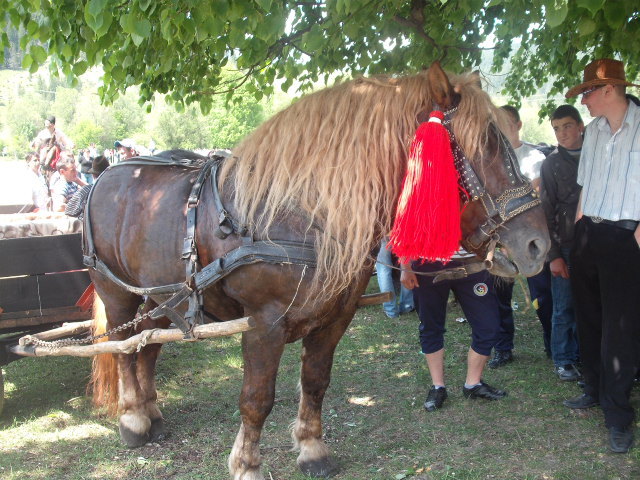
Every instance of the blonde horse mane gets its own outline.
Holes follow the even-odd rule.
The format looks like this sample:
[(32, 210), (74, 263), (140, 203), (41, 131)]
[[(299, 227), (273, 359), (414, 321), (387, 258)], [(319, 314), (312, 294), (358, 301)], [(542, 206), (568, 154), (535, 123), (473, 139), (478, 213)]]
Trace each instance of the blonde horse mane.
[[(429, 113), (434, 103), (425, 71), (416, 75), (398, 78), (383, 76), (356, 79), (308, 95), (272, 117), (244, 140), (234, 151), (234, 157), (226, 161), (220, 177), (221, 189), (226, 178), (233, 178), (236, 210), (250, 231), (267, 238), (273, 222), (290, 211), (303, 213), (308, 219), (309, 229), (313, 225), (320, 227), (314, 232), (317, 256), (316, 283), (328, 295), (334, 295), (347, 288), (362, 270), (372, 249), (391, 228), (407, 160), (408, 150), (421, 113)], [(477, 76), (465, 75), (450, 79), (461, 99), (453, 124), (454, 133), (469, 159), (481, 154), (486, 143), (488, 123), (496, 120), (496, 110), (486, 93), (481, 90)]]

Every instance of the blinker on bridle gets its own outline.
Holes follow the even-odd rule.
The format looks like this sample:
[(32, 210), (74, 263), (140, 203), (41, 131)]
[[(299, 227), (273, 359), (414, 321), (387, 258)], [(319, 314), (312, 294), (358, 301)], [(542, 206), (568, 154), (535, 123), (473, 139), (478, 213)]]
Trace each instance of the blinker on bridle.
[(503, 154), (505, 168), (509, 177), (510, 187), (505, 190), (496, 198), (489, 193), (460, 146), (453, 132), (451, 125), (452, 119), (458, 107), (456, 106), (444, 112), (445, 119), (443, 123), (449, 132), (455, 165), (460, 175), (459, 179), (461, 199), (464, 205), (474, 201), (480, 201), (487, 214), (487, 220), (468, 238), (462, 241), (462, 245), (465, 249), (478, 251), (487, 244), (487, 250), (488, 260), (499, 240), (497, 230), (514, 217), (540, 204), (540, 198), (528, 180), (521, 175), (514, 149), (504, 135), (492, 121), (490, 125), (499, 141), (498, 148)]

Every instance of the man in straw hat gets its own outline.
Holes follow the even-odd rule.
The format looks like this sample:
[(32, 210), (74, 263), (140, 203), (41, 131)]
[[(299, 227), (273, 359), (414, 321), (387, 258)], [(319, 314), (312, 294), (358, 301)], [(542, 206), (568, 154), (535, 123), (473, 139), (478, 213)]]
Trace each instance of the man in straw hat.
[(583, 394), (563, 402), (569, 408), (582, 409), (601, 404), (609, 434), (609, 447), (615, 453), (625, 453), (632, 447), (634, 413), (629, 398), (640, 356), (640, 109), (624, 95), (627, 86), (638, 86), (626, 81), (623, 62), (599, 58), (585, 67), (583, 82), (566, 92), (567, 98), (582, 95), (582, 102), (595, 119), (587, 126), (576, 180), (583, 188), (577, 214), (576, 235), (570, 258), (572, 267), (570, 278), (575, 300), (579, 344), (585, 384)]

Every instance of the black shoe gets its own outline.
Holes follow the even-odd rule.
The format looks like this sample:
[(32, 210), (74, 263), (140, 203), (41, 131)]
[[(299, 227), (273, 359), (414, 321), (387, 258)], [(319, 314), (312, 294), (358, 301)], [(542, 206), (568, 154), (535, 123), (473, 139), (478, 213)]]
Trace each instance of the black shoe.
[(594, 397), (585, 393), (576, 397), (563, 401), (563, 405), (569, 408), (574, 409), (585, 409), (593, 407), (599, 404), (599, 400)]
[(576, 381), (581, 378), (581, 374), (575, 366), (571, 364), (565, 364), (567, 365), (555, 367), (555, 371), (561, 381)]
[(513, 355), (511, 350), (506, 350), (502, 351), (500, 350), (496, 350), (492, 359), (487, 364), (489, 367), (494, 369), (505, 365), (513, 361)]
[(625, 428), (615, 427), (609, 427), (609, 442), (610, 450), (615, 453), (627, 453), (633, 444), (634, 438), (632, 426), (629, 426)]
[(435, 386), (431, 386), (426, 399), (424, 406), (425, 410), (430, 412), (435, 410), (441, 408), (444, 402), (448, 398), (447, 392), (445, 387), (437, 388)]
[(474, 399), (480, 398), (488, 400), (497, 400), (501, 399), (507, 395), (507, 391), (500, 390), (490, 386), (481, 380), (479, 385), (469, 388), (463, 386), (463, 395), (465, 398)]

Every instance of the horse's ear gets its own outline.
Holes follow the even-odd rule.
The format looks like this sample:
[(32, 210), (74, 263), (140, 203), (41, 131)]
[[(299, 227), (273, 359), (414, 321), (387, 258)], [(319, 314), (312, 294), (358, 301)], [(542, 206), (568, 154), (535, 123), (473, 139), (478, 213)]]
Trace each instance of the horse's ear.
[(447, 110), (454, 102), (454, 98), (455, 94), (454, 89), (450, 82), (448, 77), (440, 65), (440, 63), (436, 61), (429, 67), (427, 74), (431, 96), (441, 109)]
[(482, 83), (481, 79), (480, 72), (479, 70), (474, 70), (470, 75), (471, 80), (473, 80), (478, 88), (482, 89)]

